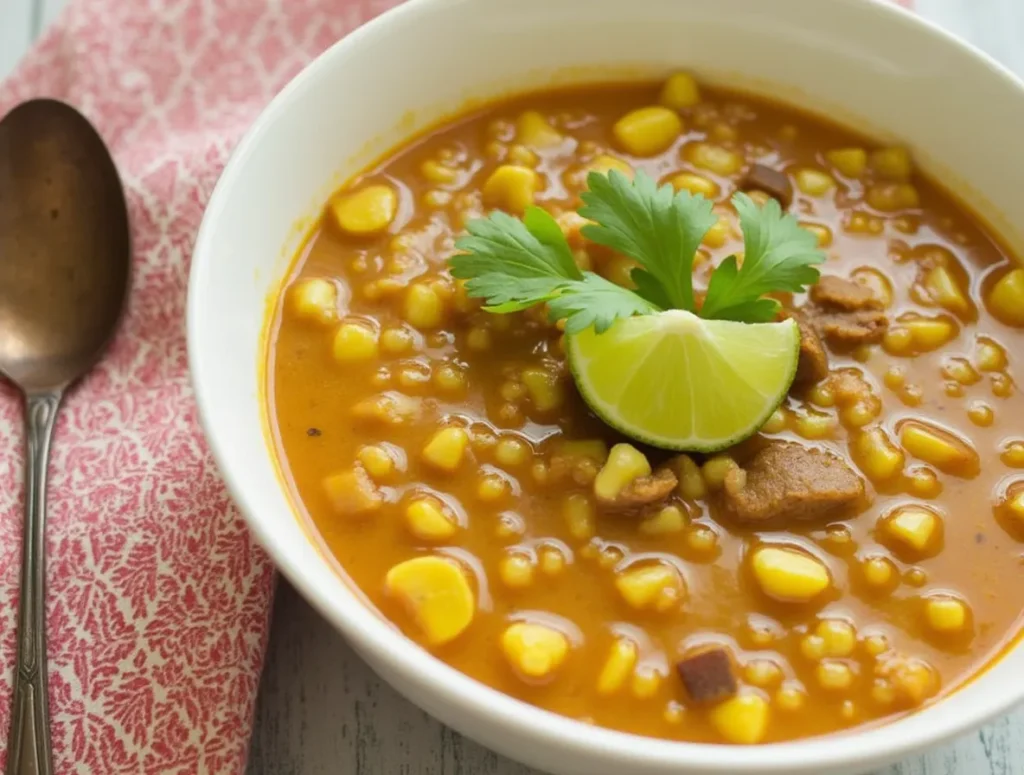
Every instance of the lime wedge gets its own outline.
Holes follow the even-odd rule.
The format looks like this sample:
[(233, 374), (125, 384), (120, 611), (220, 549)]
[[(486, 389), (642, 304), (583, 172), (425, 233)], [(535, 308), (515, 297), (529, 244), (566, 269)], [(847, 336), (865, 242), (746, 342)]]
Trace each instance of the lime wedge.
[(800, 342), (799, 328), (794, 320), (754, 324), (717, 320), (704, 320), (687, 311), (671, 310), (657, 314), (621, 319), (599, 336), (592, 328), (568, 338), (569, 363), (579, 391), (593, 410), (605, 423), (634, 439), (661, 448), (684, 451), (711, 452), (724, 449), (756, 433), (783, 400), (796, 374)]

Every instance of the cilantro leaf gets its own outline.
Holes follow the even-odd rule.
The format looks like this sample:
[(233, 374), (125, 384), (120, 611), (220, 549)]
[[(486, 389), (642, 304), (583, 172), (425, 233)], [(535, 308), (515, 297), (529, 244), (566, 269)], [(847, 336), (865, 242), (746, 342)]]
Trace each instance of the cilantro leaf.
[(613, 170), (606, 175), (591, 172), (587, 180), (589, 190), (580, 195), (586, 205), (578, 211), (580, 215), (594, 222), (583, 227), (582, 233), (586, 238), (626, 255), (639, 263), (643, 269), (634, 270), (633, 278), (638, 287), (638, 293), (657, 305), (692, 311), (696, 309), (692, 284), (693, 261), (704, 235), (717, 220), (710, 201), (685, 191), (676, 192), (667, 184), (660, 187), (644, 172), (638, 171), (632, 181), (620, 172)]
[(608, 329), (617, 318), (651, 314), (662, 310), (637, 294), (591, 272), (584, 272), (583, 279), (563, 288), (560, 293), (548, 302), (550, 320), (566, 319), (565, 331), (571, 334), (578, 333), (592, 326), (599, 335)]
[(730, 256), (713, 271), (700, 313), (703, 318), (736, 320), (742, 322), (767, 322), (775, 319), (780, 304), (772, 299), (762, 297), (768, 293), (782, 291), (799, 292), (819, 280), (819, 271), (812, 266), (825, 260), (824, 254), (818, 249), (815, 235), (802, 228), (792, 216), (783, 214), (778, 202), (772, 199), (760, 208), (746, 194), (736, 194), (732, 200), (738, 214), (744, 239), (744, 259), (741, 267), (735, 256)]

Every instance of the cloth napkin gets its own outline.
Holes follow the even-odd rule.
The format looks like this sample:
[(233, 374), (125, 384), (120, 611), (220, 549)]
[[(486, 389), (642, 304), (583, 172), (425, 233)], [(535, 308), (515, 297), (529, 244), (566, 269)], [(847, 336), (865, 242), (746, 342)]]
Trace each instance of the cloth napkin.
[[(0, 116), (22, 99), (48, 95), (73, 103), (93, 121), (110, 146), (126, 187), (134, 244), (132, 289), (125, 323), (103, 363), (68, 396), (56, 428), (50, 472), (48, 538), (48, 621), (52, 736), (57, 774), (103, 775), (119, 773), (237, 773), (243, 771), (267, 633), (273, 575), (268, 559), (253, 541), (227, 495), (201, 435), (187, 373), (184, 315), (189, 259), (203, 209), (231, 149), (271, 96), (320, 51), (361, 23), (393, 4), (395, 0), (74, 0), (0, 91)], [(0, 725), (0, 763), (5, 756), (15, 648), (23, 490), (21, 408), (14, 390), (0, 382)]]

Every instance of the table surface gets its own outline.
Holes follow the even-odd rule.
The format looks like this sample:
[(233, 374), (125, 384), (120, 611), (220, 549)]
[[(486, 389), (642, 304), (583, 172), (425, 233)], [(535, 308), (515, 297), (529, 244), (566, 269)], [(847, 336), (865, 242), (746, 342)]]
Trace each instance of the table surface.
[[(498, 775), (539, 775), (468, 740), (426, 715), (381, 681), (309, 605), (284, 582), (278, 590), (247, 775)], [(1024, 707), (973, 734), (892, 767), (876, 775), (1018, 775), (1024, 772)], [(917, 0), (919, 12), (991, 53), (1024, 76), (1024, 0)], [(66, 0), (0, 0), (0, 77), (7, 73), (34, 39), (59, 10)]]

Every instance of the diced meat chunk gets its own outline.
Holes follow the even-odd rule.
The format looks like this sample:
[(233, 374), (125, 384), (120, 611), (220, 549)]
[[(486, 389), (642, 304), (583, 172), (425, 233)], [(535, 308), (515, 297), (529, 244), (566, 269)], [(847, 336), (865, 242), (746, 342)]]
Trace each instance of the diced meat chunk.
[(829, 372), (829, 359), (824, 347), (817, 333), (804, 316), (796, 312), (784, 311), (783, 316), (796, 320), (800, 331), (800, 350), (796, 375), (794, 381), (794, 385), (799, 386), (811, 385), (825, 378)]
[(812, 302), (824, 308), (835, 308), (846, 311), (855, 311), (867, 309), (880, 309), (882, 305), (869, 288), (855, 282), (831, 275), (824, 275), (810, 288), (809, 295)]
[(754, 163), (740, 185), (743, 191), (761, 191), (777, 200), (783, 209), (787, 209), (791, 204), (793, 197), (793, 187), (791, 181), (786, 173), (764, 165)]
[(764, 446), (745, 466), (730, 473), (725, 482), (724, 497), (726, 506), (739, 520), (760, 522), (779, 518), (796, 519), (821, 519), (845, 512), (862, 503), (865, 497), (864, 481), (847, 463), (833, 453), (792, 442), (777, 441)]
[(604, 507), (614, 510), (625, 510), (657, 503), (667, 498), (678, 486), (678, 480), (674, 472), (666, 467), (661, 467), (650, 475), (637, 478), (620, 490), (614, 498), (603, 498), (598, 494), (598, 500)]
[(882, 340), (888, 327), (888, 318), (882, 311), (865, 309), (856, 311), (818, 314), (812, 317), (812, 322), (819, 335), (834, 344), (842, 346), (852, 346), (877, 343)]
[(721, 701), (735, 694), (738, 688), (732, 660), (725, 648), (714, 646), (687, 656), (677, 663), (677, 671), (691, 700), (696, 703), (709, 704)]

